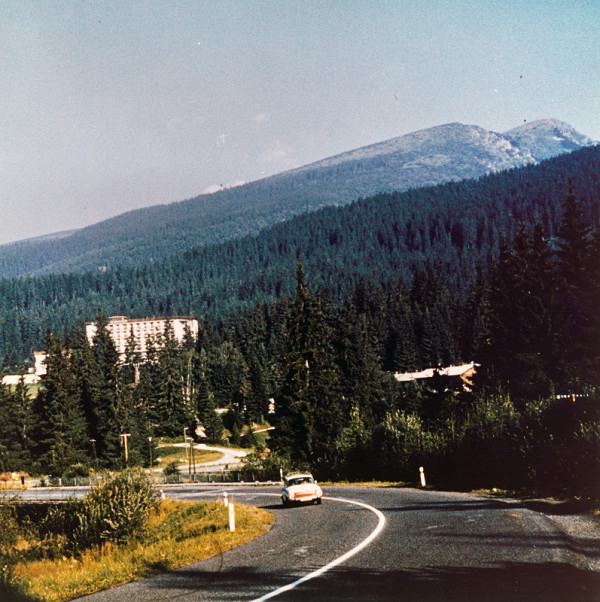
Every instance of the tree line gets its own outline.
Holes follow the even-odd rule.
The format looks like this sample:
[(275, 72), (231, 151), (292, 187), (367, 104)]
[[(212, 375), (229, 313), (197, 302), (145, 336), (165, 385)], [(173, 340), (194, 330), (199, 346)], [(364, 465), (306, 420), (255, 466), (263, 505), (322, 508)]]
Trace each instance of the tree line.
[(560, 224), (561, 208), (569, 178), (574, 182), (586, 219), (598, 220), (597, 183), (600, 179), (600, 147), (592, 147), (538, 164), (473, 180), (389, 194), (382, 194), (341, 207), (330, 207), (298, 217), (262, 231), (259, 235), (192, 249), (154, 263), (150, 252), (146, 265), (32, 277), (0, 280), (0, 366), (12, 372), (42, 346), (47, 327), (64, 338), (76, 323), (94, 320), (99, 305), (109, 315), (128, 315), (132, 317), (175, 315), (208, 315), (220, 332), (229, 319), (263, 301), (270, 305), (276, 300), (295, 293), (294, 273), (297, 260), (301, 259), (310, 282), (326, 290), (337, 305), (357, 287), (368, 285), (386, 291), (397, 283), (410, 287), (416, 273), (431, 270), (444, 278), (452, 297), (464, 297), (477, 271), (487, 271), (491, 257), (498, 252), (503, 236), (512, 241), (521, 222), (532, 228), (538, 220), (549, 237), (555, 237)]
[[(267, 421), (275, 427), (267, 444), (272, 450), (264, 462), (313, 469), (322, 477), (412, 479), (423, 463), (437, 481), (449, 485), (542, 486), (552, 490), (593, 488), (599, 466), (600, 426), (598, 407), (600, 328), (600, 229), (586, 217), (572, 187), (564, 199), (559, 226), (551, 236), (539, 221), (529, 228), (523, 223), (512, 240), (505, 239), (490, 268), (474, 274), (464, 296), (457, 296), (444, 273), (429, 266), (414, 269), (410, 284), (397, 280), (381, 285), (363, 279), (338, 303), (326, 288), (308, 283), (302, 262), (296, 263), (295, 292), (271, 304), (261, 301), (223, 322), (205, 317), (196, 340), (189, 334), (179, 343), (169, 327), (144, 358), (136, 353), (133, 338), (121, 362), (99, 311), (96, 336), (90, 345), (82, 326), (66, 337), (48, 331), (45, 339), (48, 372), (33, 398), (22, 382), (14, 390), (0, 389), (0, 407), (7, 418), (0, 427), (2, 468), (66, 474), (70, 471), (124, 464), (120, 435), (129, 433), (129, 463), (147, 464), (157, 437), (193, 434), (201, 424), (208, 440), (237, 443), (255, 444), (251, 425)], [(400, 384), (392, 373), (473, 360), (479, 363), (474, 385), (465, 389), (453, 385), (439, 373), (425, 383)], [(216, 407), (229, 409), (221, 420)]]

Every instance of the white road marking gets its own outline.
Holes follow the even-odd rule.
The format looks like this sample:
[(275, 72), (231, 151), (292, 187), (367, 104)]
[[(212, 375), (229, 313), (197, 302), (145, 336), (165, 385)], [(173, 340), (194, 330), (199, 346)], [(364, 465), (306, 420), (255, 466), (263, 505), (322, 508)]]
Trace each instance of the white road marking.
[[(365, 508), (371, 511), (378, 516), (379, 521), (377, 526), (369, 536), (359, 544), (341, 556), (324, 566), (287, 585), (281, 587), (271, 592), (251, 601), (253, 602), (262, 602), (275, 597), (285, 592), (289, 591), (306, 582), (322, 575), (333, 568), (341, 564), (368, 546), (381, 533), (385, 526), (386, 520), (382, 512), (372, 506), (358, 501), (339, 498), (323, 497), (323, 499), (357, 505)], [(269, 495), (278, 495), (276, 494), (266, 494)]]

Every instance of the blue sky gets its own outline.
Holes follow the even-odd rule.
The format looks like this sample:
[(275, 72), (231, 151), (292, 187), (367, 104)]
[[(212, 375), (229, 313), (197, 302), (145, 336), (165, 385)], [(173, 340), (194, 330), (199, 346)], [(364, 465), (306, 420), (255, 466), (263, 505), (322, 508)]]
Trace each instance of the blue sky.
[(0, 91), (0, 196), (1, 202), (0, 243), (88, 225), (131, 209), (190, 198), (206, 190), (260, 178), (345, 151), (421, 129), (456, 121), (502, 132), (532, 119), (559, 118), (590, 137), (600, 140), (600, 3), (595, 0), (460, 1), (310, 0), (117, 1), (105, 2), (3, 0), (0, 4), (0, 64), (3, 75)]

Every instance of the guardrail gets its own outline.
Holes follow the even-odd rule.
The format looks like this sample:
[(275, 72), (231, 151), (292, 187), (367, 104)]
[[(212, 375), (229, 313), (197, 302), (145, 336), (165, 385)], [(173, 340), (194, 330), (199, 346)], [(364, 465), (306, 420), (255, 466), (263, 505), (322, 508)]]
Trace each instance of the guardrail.
[[(189, 473), (183, 472), (168, 475), (154, 472), (150, 474), (152, 480), (156, 485), (165, 484), (208, 483), (231, 483), (278, 482), (282, 480), (282, 473), (279, 469), (263, 470), (257, 470), (243, 469), (237, 470)], [(103, 476), (90, 476), (88, 477), (45, 477), (33, 486), (50, 487), (90, 487), (102, 482)]]
[(212, 472), (186, 473), (182, 472), (173, 475), (153, 474), (153, 481), (157, 484), (207, 483), (245, 483), (282, 481), (282, 476), (281, 471), (276, 469), (272, 470), (252, 470), (244, 469), (242, 470), (235, 470)]

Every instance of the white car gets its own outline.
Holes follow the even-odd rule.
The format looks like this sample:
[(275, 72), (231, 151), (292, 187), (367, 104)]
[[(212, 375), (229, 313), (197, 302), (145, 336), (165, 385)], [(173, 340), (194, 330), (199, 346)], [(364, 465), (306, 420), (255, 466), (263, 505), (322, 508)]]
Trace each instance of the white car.
[(286, 476), (281, 494), (282, 503), (285, 507), (295, 503), (300, 503), (311, 502), (321, 504), (322, 500), (322, 491), (310, 473), (304, 473), (300, 474), (294, 474)]

